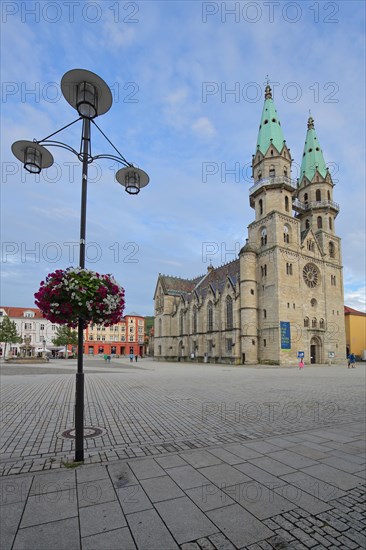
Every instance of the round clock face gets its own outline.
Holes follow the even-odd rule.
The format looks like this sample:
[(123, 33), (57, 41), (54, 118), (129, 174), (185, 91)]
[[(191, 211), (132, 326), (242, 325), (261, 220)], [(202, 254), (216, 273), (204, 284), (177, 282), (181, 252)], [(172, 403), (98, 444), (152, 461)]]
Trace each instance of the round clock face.
[(317, 267), (313, 264), (309, 263), (304, 266), (303, 271), (303, 277), (306, 284), (311, 288), (313, 288), (318, 285), (319, 281), (319, 271)]

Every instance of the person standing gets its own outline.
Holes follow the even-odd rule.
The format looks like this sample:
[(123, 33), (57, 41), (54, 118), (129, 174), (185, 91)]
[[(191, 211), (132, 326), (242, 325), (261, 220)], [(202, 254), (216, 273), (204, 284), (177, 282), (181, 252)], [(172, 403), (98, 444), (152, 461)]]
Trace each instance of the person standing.
[(133, 353), (130, 353), (129, 358), (130, 356), (130, 362), (134, 362), (133, 361), (134, 356)]
[(304, 362), (302, 358), (300, 358), (299, 365), (299, 370), (302, 370), (304, 367)]
[(351, 365), (347, 368), (356, 368), (355, 365), (355, 356), (352, 352), (349, 356), (349, 363)]
[(135, 362), (139, 361), (138, 360), (138, 356), (136, 353), (135, 358)]

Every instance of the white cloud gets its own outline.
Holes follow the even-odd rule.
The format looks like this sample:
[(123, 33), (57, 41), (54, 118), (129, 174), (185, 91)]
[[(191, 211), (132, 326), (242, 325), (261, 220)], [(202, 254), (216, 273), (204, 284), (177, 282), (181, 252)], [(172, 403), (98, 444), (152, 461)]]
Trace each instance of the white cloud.
[(216, 133), (215, 127), (214, 126), (212, 122), (206, 117), (200, 117), (192, 124), (192, 128), (195, 133), (202, 137), (209, 138), (213, 137)]
[(345, 291), (345, 304), (348, 306), (360, 311), (366, 312), (366, 288), (365, 286), (358, 289), (351, 291), (352, 290)]

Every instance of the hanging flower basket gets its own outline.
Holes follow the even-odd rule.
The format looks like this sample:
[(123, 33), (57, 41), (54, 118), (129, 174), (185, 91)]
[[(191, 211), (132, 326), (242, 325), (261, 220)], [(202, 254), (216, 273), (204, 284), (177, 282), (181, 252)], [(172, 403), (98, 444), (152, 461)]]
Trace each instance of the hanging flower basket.
[(125, 305), (124, 290), (110, 274), (104, 275), (85, 269), (71, 267), (65, 270), (57, 270), (47, 276), (45, 281), (41, 281), (39, 290), (35, 295), (35, 303), (42, 312), (45, 318), (54, 323), (65, 324), (74, 328), (78, 326), (78, 318), (84, 319), (85, 325), (91, 322), (108, 326), (118, 323), (122, 317)]

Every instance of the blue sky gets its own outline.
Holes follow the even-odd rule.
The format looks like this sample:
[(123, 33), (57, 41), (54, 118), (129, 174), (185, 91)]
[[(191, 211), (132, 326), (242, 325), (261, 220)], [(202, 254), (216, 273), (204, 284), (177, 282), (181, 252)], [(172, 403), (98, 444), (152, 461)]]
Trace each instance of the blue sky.
[[(148, 172), (152, 182), (137, 196), (129, 196), (114, 179), (115, 166), (109, 161), (100, 161), (90, 169), (87, 218), (88, 268), (114, 275), (126, 290), (126, 312), (135, 311), (143, 315), (153, 314), (153, 297), (158, 273), (191, 278), (206, 272), (210, 259), (215, 267), (233, 259), (247, 236), (247, 227), (254, 217), (249, 205), (250, 163), (254, 152), (263, 103), (263, 91), (267, 73), (274, 89), (274, 99), (287, 143), (294, 159), (293, 174), (296, 178), (305, 139), (309, 108), (315, 122), (318, 137), (335, 182), (334, 199), (342, 207), (336, 222), (336, 232), (342, 239), (346, 305), (366, 311), (365, 282), (365, 175), (364, 108), (365, 82), (364, 3), (359, 1), (335, 2), (207, 2), (171, 1), (119, 2), (106, 0), (102, 2), (2, 2), (2, 187), (2, 233), (1, 304), (32, 307), (39, 282), (54, 268), (78, 264), (76, 245), (79, 235), (81, 168), (76, 158), (64, 150), (52, 149), (56, 165), (38, 178), (26, 173), (10, 152), (11, 143), (19, 139), (40, 139), (78, 117), (60, 93), (59, 83), (63, 74), (72, 68), (83, 68), (99, 74), (112, 88), (114, 100), (113, 108), (96, 122), (128, 160)], [(58, 136), (78, 150), (80, 139), (80, 126), (76, 125)], [(93, 154), (113, 153), (107, 142), (95, 132), (92, 137)]]

